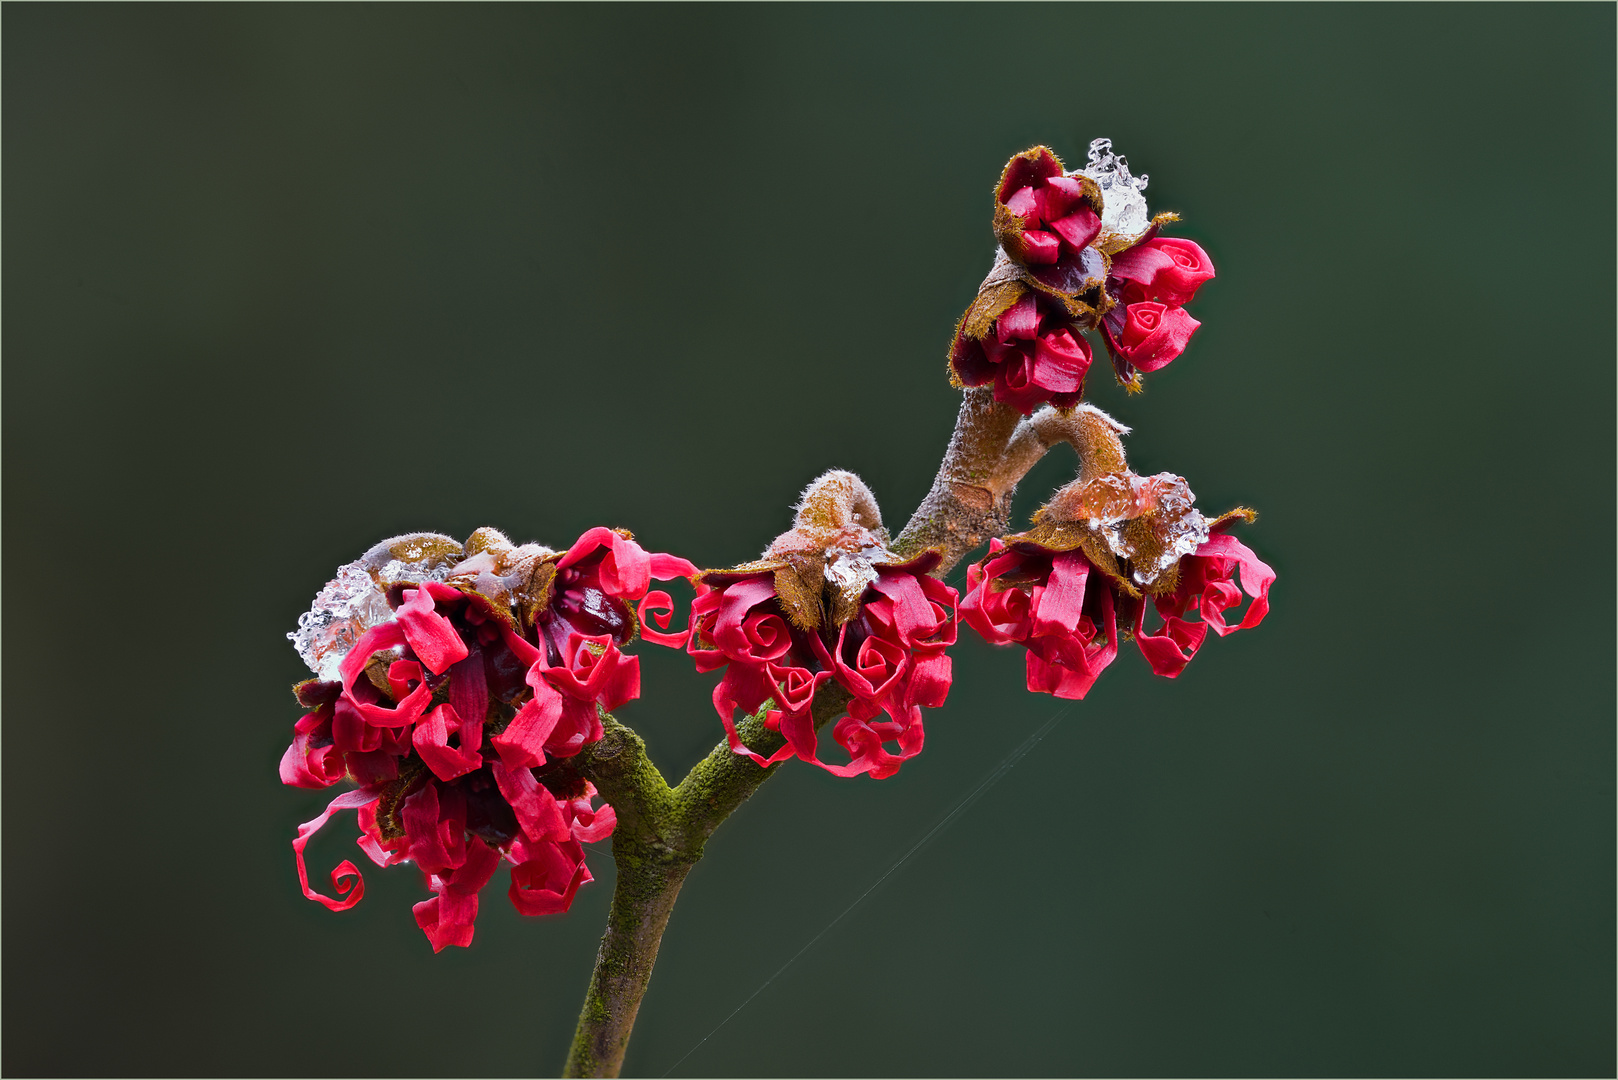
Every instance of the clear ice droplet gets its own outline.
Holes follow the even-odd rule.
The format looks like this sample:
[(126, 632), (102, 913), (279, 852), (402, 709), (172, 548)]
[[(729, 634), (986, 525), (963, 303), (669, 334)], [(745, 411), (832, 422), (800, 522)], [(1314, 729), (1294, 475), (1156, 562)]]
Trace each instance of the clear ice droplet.
[(1094, 180), (1101, 189), (1103, 204), (1101, 219), (1104, 232), (1133, 237), (1143, 233), (1150, 224), (1150, 217), (1143, 193), (1148, 183), (1148, 175), (1132, 176), (1125, 157), (1112, 153), (1112, 141), (1107, 138), (1097, 138), (1090, 144), (1087, 166), (1080, 172)]
[(339, 665), (358, 639), (366, 630), (394, 619), (382, 589), (358, 562), (340, 566), (333, 579), (320, 590), (308, 611), (299, 616), (297, 629), (287, 635), (308, 667), (323, 681), (336, 681), (339, 677)]

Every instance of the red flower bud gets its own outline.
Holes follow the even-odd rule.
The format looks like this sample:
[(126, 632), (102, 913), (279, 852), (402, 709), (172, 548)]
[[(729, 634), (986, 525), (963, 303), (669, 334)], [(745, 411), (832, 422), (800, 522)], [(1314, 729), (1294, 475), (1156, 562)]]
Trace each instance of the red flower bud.
[(1191, 336), (1201, 324), (1182, 309), (1153, 301), (1139, 301), (1109, 312), (1103, 322), (1103, 330), (1111, 351), (1132, 368), (1150, 372), (1164, 367), (1183, 352)]
[(1032, 279), (1051, 291), (1070, 295), (1100, 283), (1102, 257), (1088, 247), (1101, 231), (1101, 197), (1094, 181), (1087, 177), (1066, 175), (1060, 161), (1047, 147), (1039, 146), (1011, 158), (996, 189), (995, 235), (1008, 255), (1022, 265)]
[(1214, 268), (1205, 251), (1196, 243), (1184, 239), (1156, 237), (1112, 256), (1110, 276), (1118, 281), (1120, 294), (1130, 300), (1155, 300), (1174, 307), (1182, 306), (1190, 301), (1201, 284), (1215, 276)]
[(1088, 341), (1060, 304), (1043, 295), (1029, 292), (1000, 315), (981, 340), (968, 337), (963, 323), (951, 351), (951, 363), (957, 378), (966, 386), (994, 385), (994, 397), (1028, 415), (1046, 403), (1069, 409), (1080, 401), (1085, 377), (1093, 358)]

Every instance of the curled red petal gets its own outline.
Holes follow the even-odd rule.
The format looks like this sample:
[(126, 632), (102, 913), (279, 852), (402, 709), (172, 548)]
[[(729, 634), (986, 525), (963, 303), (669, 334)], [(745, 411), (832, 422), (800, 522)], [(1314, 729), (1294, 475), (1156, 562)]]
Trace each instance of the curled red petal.
[(330, 787), (346, 775), (346, 767), (341, 753), (331, 744), (311, 748), (309, 734), (297, 734), (284, 753), (279, 766), (280, 779), (284, 784), (309, 789), (322, 789)]
[(824, 767), (818, 756), (818, 737), (812, 715), (809, 711), (790, 713), (772, 711), (769, 715), (768, 724), (778, 730), (788, 743), (770, 759), (771, 763), (794, 756), (809, 763)]
[(405, 800), (400, 810), (400, 818), (408, 838), (410, 856), (425, 872), (439, 874), (461, 867), (467, 858), (467, 841), (465, 831), (464, 797), (457, 788), (448, 785), (441, 790), (438, 784), (429, 782)]
[(474, 937), (474, 922), (478, 906), (478, 896), (456, 896), (446, 901), (442, 896), (437, 895), (413, 905), (412, 911), (418, 925), (426, 935), (436, 954), (448, 946), (469, 947)]
[(1142, 299), (1150, 297), (1152, 286), (1159, 274), (1173, 267), (1173, 259), (1150, 241), (1114, 254), (1111, 259), (1110, 276), (1121, 281), (1126, 281), (1140, 287)]
[(946, 653), (924, 658), (918, 657), (913, 666), (905, 697), (906, 703), (933, 708), (941, 707), (945, 704), (952, 681), (952, 659)]
[(1042, 194), (1038, 187), (1030, 185), (1019, 188), (1012, 193), (1009, 198), (1003, 200), (1008, 210), (1019, 217), (1037, 219), (1043, 217), (1045, 200), (1041, 196)]
[(403, 592), (404, 601), (396, 612), (396, 619), (413, 653), (433, 674), (441, 674), (468, 655), (468, 650), (450, 619), (436, 611), (436, 599), (459, 598), (461, 594), (447, 586), (431, 582)]
[(1258, 558), (1254, 552), (1232, 536), (1218, 533), (1202, 544), (1193, 555), (1200, 558), (1228, 560), (1239, 568), (1241, 587), (1253, 599), (1240, 622), (1235, 626), (1228, 626), (1223, 617), (1223, 608), (1216, 612), (1204, 607), (1203, 618), (1217, 635), (1223, 636), (1238, 629), (1254, 628), (1261, 623), (1269, 611), (1269, 591), (1277, 576), (1273, 568)]
[[(468, 656), (450, 667), (449, 702), (459, 717), (481, 724), (488, 714), (489, 692), (486, 668), (482, 649), (475, 643), (469, 646)], [(470, 743), (473, 749), (477, 748), (478, 743)], [(463, 737), (463, 746), (469, 745)]]
[(1133, 367), (1145, 372), (1158, 371), (1181, 354), (1200, 323), (1181, 308), (1150, 301), (1130, 303), (1124, 314), (1124, 321), (1113, 342), (1115, 348)]
[[(614, 832), (617, 821), (616, 810), (610, 805), (604, 804), (585, 813), (576, 811), (571, 831), (575, 840), (587, 843), (598, 842), (606, 839)], [(575, 804), (582, 801), (587, 803), (589, 800), (574, 800)]]
[(538, 675), (530, 674), (530, 684), (534, 691), (533, 697), (523, 704), (506, 728), (490, 740), (508, 769), (535, 767), (545, 764), (547, 742), (561, 720), (563, 711), (563, 695)]
[(552, 757), (569, 757), (578, 753), (585, 745), (599, 740), (604, 733), (596, 703), (592, 701), (582, 701), (567, 695), (561, 695), (561, 715), (555, 728), (545, 743), (545, 751)]
[[(480, 768), (483, 762), (474, 740), (469, 737), (473, 731), (481, 732), (481, 720), (475, 724), (464, 724), (452, 705), (446, 704), (433, 709), (412, 730), (412, 744), (423, 761), (436, 777), (444, 781), (450, 781)], [(451, 748), (448, 744), (449, 735), (461, 733), (461, 746)]]
[(558, 571), (564, 570), (578, 564), (602, 548), (606, 549), (597, 565), (598, 580), (603, 591), (612, 596), (627, 600), (638, 600), (648, 588), (651, 574), (651, 557), (636, 542), (625, 538), (612, 529), (597, 527), (586, 531), (557, 563)]
[(1088, 615), (1081, 617), (1070, 632), (1031, 635), (1027, 642), (1027, 688), (1033, 691), (1049, 693), (1059, 698), (1073, 700), (1082, 699), (1102, 672), (1113, 662), (1117, 654), (1116, 608), (1112, 591), (1095, 575), (1089, 575), (1089, 589), (1094, 590), (1101, 623), (1093, 626)]
[[(817, 761), (821, 768), (838, 776), (868, 775), (874, 779), (884, 779), (896, 774), (901, 764), (922, 751), (924, 738), (920, 710), (913, 707), (904, 711), (906, 717), (887, 724), (872, 723), (874, 716), (860, 717), (852, 706), (848, 715), (838, 721), (833, 730), (833, 739), (850, 754), (850, 763), (841, 766)], [(889, 741), (897, 741), (897, 752), (889, 751), (884, 744)]]
[(1022, 297), (997, 318), (994, 327), (995, 340), (997, 344), (1006, 345), (1014, 341), (1031, 340), (1036, 336), (1039, 319), (1035, 294), (1029, 293)]
[[(907, 648), (920, 653), (930, 654), (938, 652), (956, 641), (956, 618), (954, 610), (958, 596), (956, 590), (930, 577), (902, 571), (881, 570), (871, 588), (890, 601), (894, 630)], [(876, 605), (868, 603), (867, 611)]]
[(740, 580), (725, 587), (719, 599), (712, 628), (713, 640), (716, 647), (733, 659), (752, 660), (753, 645), (746, 636), (744, 622), (752, 608), (774, 598), (776, 594), (773, 582), (767, 576)]
[(379, 791), (361, 788), (335, 797), (318, 817), (299, 825), (293, 845), (298, 876), (304, 895), (333, 911), (347, 910), (359, 902), (364, 894), (364, 879), (352, 862), (344, 859), (331, 873), (331, 883), (339, 898), (326, 897), (310, 887), (304, 855), (305, 848), (310, 838), (321, 829), (334, 813), (346, 809), (354, 809), (377, 801)]
[(576, 841), (569, 840), (564, 843), (531, 845), (521, 851), (525, 858), (513, 866), (508, 896), (519, 913), (528, 916), (559, 914), (569, 908), (579, 887), (593, 879), (586, 866), (582, 849)]
[(659, 590), (650, 590), (640, 604), (636, 613), (640, 622), (642, 638), (652, 643), (673, 648), (685, 648), (691, 629), (676, 633), (667, 633), (674, 611), (674, 603), (669, 593)]
[(492, 876), (499, 863), (499, 855), (476, 837), (471, 842), (466, 864), (446, 877), (435, 876), (430, 880), (437, 896), (414, 905), (413, 910), (418, 925), (427, 936), (436, 953), (449, 946), (468, 947), (473, 940), (475, 919), (478, 911), (478, 893)]
[(837, 648), (833, 653), (837, 681), (856, 697), (875, 702), (884, 700), (907, 671), (910, 655), (903, 645), (874, 635), (866, 638), (856, 649), (852, 665), (843, 659), (847, 625), (840, 631)]
[(1043, 335), (1034, 344), (1032, 362), (1033, 378), (1038, 385), (1053, 394), (1075, 393), (1081, 390), (1092, 359), (1090, 348), (1082, 337), (1075, 337), (1069, 328), (1063, 327)]
[(1163, 626), (1157, 634), (1148, 634), (1143, 625), (1146, 603), (1137, 603), (1133, 623), (1134, 638), (1141, 653), (1156, 674), (1169, 678), (1176, 678), (1198, 651), (1206, 637), (1208, 624), (1191, 623), (1172, 615), (1165, 618)]
[(397, 623), (391, 621), (371, 628), (361, 635), (344, 657), (339, 666), (341, 684), (346, 689), (352, 686), (372, 655), (401, 646), (405, 641), (402, 629)]
[(532, 841), (567, 839), (571, 831), (558, 800), (539, 783), (529, 768), (507, 769), (501, 761), (495, 761), (491, 770), (501, 795), (511, 807), (524, 834)]
[(1020, 234), (1018, 246), (1020, 250), (1013, 253), (1020, 256), (1024, 262), (1039, 265), (1055, 264), (1060, 256), (1061, 240), (1056, 234), (1039, 229), (1028, 229)]
[[(725, 729), (728, 743), (733, 753), (746, 757), (762, 767), (767, 767), (794, 756), (795, 750), (791, 741), (767, 758), (746, 746), (742, 741), (734, 719), (738, 706), (734, 696), (735, 690), (730, 676), (736, 671), (734, 664), (732, 669), (714, 690), (713, 703)], [(772, 720), (779, 721), (782, 714), (772, 711), (769, 715)], [(759, 704), (754, 704), (752, 708), (744, 710), (749, 714), (757, 710)], [(753, 675), (753, 682), (763, 682), (758, 676)], [(813, 730), (811, 723), (810, 732), (812, 738)]]
[(1200, 286), (1215, 276), (1213, 265), (1206, 252), (1193, 241), (1177, 238), (1155, 237), (1112, 257), (1111, 276), (1129, 285), (1128, 293), (1134, 298), (1154, 300), (1173, 306), (1182, 306), (1191, 301)]
[(639, 657), (623, 655), (610, 635), (590, 636), (570, 633), (563, 652), (564, 665), (544, 668), (543, 674), (557, 689), (580, 701), (596, 701), (609, 712), (640, 695)]
[(498, 867), (500, 860), (500, 853), (476, 836), (467, 841), (465, 861), (442, 879), (450, 891), (475, 894), (488, 884)]
[(407, 644), (403, 629), (394, 621), (371, 628), (360, 637), (340, 665), (343, 690), (336, 707), (340, 716), (346, 708), (365, 723), (381, 727), (400, 727), (415, 723), (430, 702), (431, 690), (424, 681), (412, 692), (391, 707), (363, 699), (356, 692), (356, 681), (372, 656)]
[[(773, 691), (766, 666), (747, 663), (733, 662), (726, 670), (712, 697), (718, 709), (737, 709), (748, 714), (756, 712), (766, 699), (772, 696)], [(726, 703), (724, 707), (719, 706), (721, 701)]]
[(1081, 205), (1073, 212), (1050, 222), (1050, 228), (1074, 249), (1083, 249), (1093, 241), (1101, 230), (1101, 219), (1088, 205)]
[(1075, 207), (1085, 203), (1084, 190), (1080, 181), (1074, 177), (1058, 175), (1053, 175), (1045, 179), (1043, 183), (1045, 194), (1045, 208), (1051, 219), (1059, 219), (1071, 213)]
[(1024, 560), (1020, 553), (1007, 550), (1002, 540), (994, 538), (984, 559), (968, 567), (968, 592), (959, 605), (959, 616), (991, 644), (1002, 645), (1025, 639), (1031, 630), (1031, 601), (1028, 593), (1020, 588), (999, 588), (998, 579), (1008, 572), (1021, 566)]
[(1035, 585), (1032, 634), (1040, 636), (1068, 637), (1074, 633), (1082, 616), (1091, 567), (1089, 562), (1079, 550), (1057, 553), (1052, 559), (1050, 572), (1043, 586)]
[(649, 556), (649, 564), (650, 576), (657, 580), (689, 579), (695, 577), (700, 570), (688, 560), (670, 554), (653, 552)]
[(832, 678), (832, 673), (823, 671), (816, 674), (805, 668), (771, 663), (764, 666), (770, 695), (783, 712), (794, 713), (807, 712), (812, 706), (813, 700), (820, 686)]

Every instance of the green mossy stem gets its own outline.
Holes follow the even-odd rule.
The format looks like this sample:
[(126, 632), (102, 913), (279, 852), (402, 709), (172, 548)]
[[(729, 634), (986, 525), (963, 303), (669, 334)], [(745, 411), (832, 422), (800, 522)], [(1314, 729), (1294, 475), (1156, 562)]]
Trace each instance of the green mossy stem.
[[(721, 741), (672, 789), (650, 759), (638, 734), (603, 713), (604, 736), (563, 764), (594, 784), (619, 817), (612, 839), (617, 878), (608, 922), (564, 1072), (567, 1077), (618, 1077), (632, 1030), (677, 894), (713, 832), (779, 768), (762, 768)], [(1048, 407), (1027, 418), (995, 400), (989, 388), (966, 389), (955, 430), (931, 491), (892, 546), (904, 558), (938, 547), (944, 558), (930, 573), (941, 579), (971, 550), (1007, 531), (1011, 497), (1018, 483), (1052, 446), (1065, 441), (1076, 448), (1084, 471), (1110, 459), (1123, 427), (1087, 405), (1064, 414)], [(769, 704), (737, 725), (743, 743), (767, 757), (784, 745), (784, 739), (763, 722)], [(833, 682), (817, 692), (812, 714), (817, 729), (843, 713), (851, 695)]]
[[(569, 763), (577, 772), (591, 780), (619, 815), (612, 842), (617, 878), (609, 918), (563, 1075), (567, 1077), (618, 1077), (638, 1009), (645, 992), (675, 900), (691, 867), (702, 857), (707, 839), (779, 766), (763, 768), (721, 742), (672, 790), (646, 754), (644, 743), (634, 731), (603, 714), (604, 735)], [(784, 745), (784, 739), (765, 725), (770, 702), (738, 724), (738, 733), (748, 747), (767, 757)], [(842, 713), (850, 695), (834, 683), (817, 693), (812, 713), (817, 729)]]

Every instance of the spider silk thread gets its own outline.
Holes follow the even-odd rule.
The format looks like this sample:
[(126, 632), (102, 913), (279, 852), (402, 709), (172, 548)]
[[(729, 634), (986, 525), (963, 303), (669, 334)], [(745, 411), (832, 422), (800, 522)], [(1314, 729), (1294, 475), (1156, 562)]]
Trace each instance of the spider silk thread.
[(758, 996), (901, 867), (982, 796), (1043, 739), (1073, 706), (1068, 702), (1059, 707), (1055, 713), (997, 766), (970, 792), (848, 906), (815, 935), (708, 1033), (670, 1066), (660, 1077), (667, 1077)]

